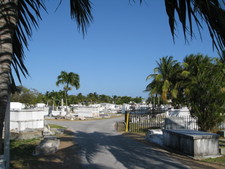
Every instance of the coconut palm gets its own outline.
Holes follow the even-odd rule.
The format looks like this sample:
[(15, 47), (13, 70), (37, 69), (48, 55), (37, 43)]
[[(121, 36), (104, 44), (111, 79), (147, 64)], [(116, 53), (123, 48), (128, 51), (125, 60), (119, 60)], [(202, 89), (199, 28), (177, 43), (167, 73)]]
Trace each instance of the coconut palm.
[(178, 76), (182, 71), (182, 70), (179, 64), (175, 59), (174, 61), (172, 56), (169, 57), (167, 56), (160, 59), (160, 62), (157, 62), (157, 66), (158, 65), (154, 70), (154, 74), (151, 74), (147, 76), (146, 80), (151, 79), (153, 79), (153, 81), (147, 85), (146, 90), (146, 91), (150, 91), (150, 94), (157, 94), (161, 95), (162, 101), (167, 102), (168, 100), (169, 99), (176, 98), (178, 93), (177, 84), (178, 80)]
[[(20, 82), (20, 72), (25, 76), (29, 75), (27, 70), (24, 64), (24, 53), (23, 51), (24, 47), (28, 47), (28, 39), (31, 37), (33, 28), (38, 28), (38, 20), (41, 20), (41, 10), (45, 10), (44, 0), (32, 0), (34, 1), (26, 0), (1, 0), (0, 3), (0, 155), (2, 151), (2, 135), (3, 125), (8, 99), (10, 94), (13, 90), (15, 85), (13, 77), (11, 73), (11, 67), (13, 67)], [(92, 21), (91, 8), (90, 2), (87, 0), (70, 0), (71, 10), (71, 18), (77, 22), (79, 28), (81, 28), (82, 32), (85, 33), (87, 25)]]
[(56, 85), (59, 86), (60, 84), (64, 85), (65, 96), (66, 100), (66, 108), (67, 110), (67, 105), (68, 91), (73, 89), (70, 87), (76, 87), (74, 88), (79, 89), (80, 85), (80, 79), (78, 74), (71, 72), (68, 73), (64, 71), (61, 71), (60, 75), (57, 78), (57, 80)]

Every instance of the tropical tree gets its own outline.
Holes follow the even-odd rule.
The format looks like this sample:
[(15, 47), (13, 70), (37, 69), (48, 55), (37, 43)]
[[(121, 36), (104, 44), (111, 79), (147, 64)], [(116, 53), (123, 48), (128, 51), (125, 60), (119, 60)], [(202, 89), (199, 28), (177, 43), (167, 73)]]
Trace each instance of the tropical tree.
[(63, 96), (65, 92), (61, 90), (57, 92), (53, 90), (54, 91), (49, 92), (49, 91), (46, 92), (44, 96), (44, 100), (47, 105), (51, 105), (53, 108), (54, 111), (56, 105), (56, 108), (58, 105), (59, 107), (61, 102), (62, 96)]
[(99, 101), (97, 102), (102, 103), (111, 103), (112, 99), (111, 97), (103, 94), (102, 94), (100, 95), (99, 96)]
[(15, 102), (19, 102), (23, 103), (27, 106), (31, 106), (36, 104), (40, 101), (42, 101), (42, 98), (41, 93), (40, 93), (35, 89), (29, 89), (25, 87), (21, 86), (19, 86), (20, 90), (11, 95), (11, 101)]
[(66, 108), (67, 110), (67, 105), (68, 91), (73, 89), (70, 87), (76, 87), (74, 88), (79, 89), (80, 87), (80, 79), (78, 74), (71, 72), (68, 73), (64, 71), (61, 71), (60, 75), (57, 78), (57, 80), (56, 85), (59, 86), (60, 84), (64, 85), (65, 96), (66, 104)]
[(142, 103), (142, 99), (143, 101), (142, 97), (136, 97), (132, 99), (133, 102), (138, 103)]
[(185, 69), (189, 72), (188, 76), (184, 82), (184, 86), (185, 86), (183, 94), (185, 95), (191, 115), (194, 117), (197, 117), (197, 121), (200, 129), (204, 131), (208, 131), (214, 128), (219, 124), (225, 119), (225, 79), (224, 81), (225, 73), (225, 65), (220, 60), (206, 56), (198, 54), (199, 55), (190, 55), (185, 58), (184, 61), (187, 65)]
[[(225, 118), (225, 79), (224, 81), (225, 73), (225, 67), (223, 59), (213, 58), (199, 54), (197, 55), (190, 55), (184, 58), (184, 62), (182, 66), (178, 68), (174, 69), (178, 63), (171, 60), (171, 58), (167, 58), (161, 59), (156, 69), (159, 74), (153, 74), (148, 77), (154, 77), (153, 81), (147, 86), (147, 90), (156, 94), (166, 95), (170, 100), (172, 95), (172, 104), (176, 105), (179, 104), (188, 106), (193, 117), (197, 118), (197, 122), (199, 126), (201, 131), (208, 131), (218, 126)], [(175, 95), (169, 93), (175, 91)]]
[(92, 93), (89, 93), (86, 98), (87, 98), (87, 102), (88, 100), (91, 104), (96, 103), (98, 102), (99, 98), (99, 97), (96, 92)]
[(85, 96), (82, 95), (82, 93), (78, 93), (77, 96), (77, 101), (78, 103), (82, 103), (86, 100)]
[[(1, 0), (0, 3), (0, 85), (1, 83), (0, 92), (0, 154), (2, 154), (2, 138), (3, 124), (5, 116), (6, 109), (10, 94), (13, 90), (15, 86), (14, 80), (11, 71), (11, 66), (13, 67), (20, 82), (20, 71), (24, 76), (28, 75), (28, 71), (25, 66), (24, 61), (24, 53), (23, 51), (24, 47), (28, 47), (28, 40), (32, 34), (32, 29), (38, 27), (38, 20), (41, 20), (41, 10), (45, 10), (44, 0), (32, 0), (34, 1), (26, 0)], [(87, 0), (70, 0), (71, 10), (71, 18), (75, 20), (80, 28), (81, 28), (83, 33), (85, 33), (87, 25), (92, 21), (91, 8), (90, 2)]]
[(151, 79), (153, 79), (152, 82), (147, 85), (146, 90), (150, 92), (150, 96), (151, 95), (155, 94), (161, 96), (162, 101), (166, 103), (173, 98), (177, 98), (178, 92), (178, 78), (182, 71), (180, 64), (175, 60), (174, 61), (172, 56), (168, 57), (167, 55), (166, 57), (162, 57), (159, 62), (157, 60), (157, 64), (158, 66), (154, 69), (154, 73), (147, 76), (146, 80)]

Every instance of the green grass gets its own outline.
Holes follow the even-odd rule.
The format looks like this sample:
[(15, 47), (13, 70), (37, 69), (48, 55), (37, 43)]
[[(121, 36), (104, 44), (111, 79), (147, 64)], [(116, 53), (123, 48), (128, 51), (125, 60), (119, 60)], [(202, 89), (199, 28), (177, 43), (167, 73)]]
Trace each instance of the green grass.
[(34, 151), (36, 146), (37, 146), (40, 141), (40, 139), (30, 139), (26, 140), (14, 140), (10, 142), (10, 150), (11, 166), (10, 168), (12, 169), (17, 168), (21, 168), (21, 165), (23, 169), (26, 169), (30, 161), (35, 161), (36, 157), (32, 155)]
[(36, 146), (40, 141), (40, 139), (30, 139), (28, 140), (14, 140), (10, 142), (10, 149), (11, 159), (23, 158), (24, 157), (32, 155), (32, 154), (34, 151)]
[(67, 129), (65, 127), (53, 124), (49, 124), (50, 128), (65, 129)]
[(221, 163), (225, 164), (225, 156), (221, 156), (223, 157), (214, 158), (210, 158), (202, 160), (203, 161), (208, 162)]

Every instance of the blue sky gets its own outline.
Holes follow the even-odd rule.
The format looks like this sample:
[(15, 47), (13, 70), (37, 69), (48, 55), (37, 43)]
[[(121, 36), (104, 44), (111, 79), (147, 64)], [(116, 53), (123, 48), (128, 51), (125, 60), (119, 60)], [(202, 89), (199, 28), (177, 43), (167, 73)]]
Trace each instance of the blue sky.
[(146, 86), (150, 81), (145, 80), (148, 75), (152, 73), (157, 61), (164, 56), (172, 56), (180, 62), (186, 55), (199, 53), (214, 57), (218, 57), (217, 50), (213, 51), (211, 40), (206, 29), (202, 31), (202, 41), (196, 29), (195, 30), (196, 37), (191, 41), (189, 37), (189, 43), (185, 43), (182, 30), (178, 22), (176, 33), (175, 44), (173, 42), (169, 27), (163, 0), (147, 1), (141, 5), (128, 0), (92, 0), (94, 21), (88, 28), (87, 34), (84, 39), (82, 34), (78, 32), (76, 23), (70, 19), (69, 6), (68, 1), (63, 1), (58, 10), (54, 13), (59, 1), (48, 0), (46, 4), (49, 14), (43, 13), (43, 21), (40, 22), (40, 27), (38, 31), (34, 31), (33, 36), (29, 44), (29, 51), (26, 51), (26, 58), (25, 63), (31, 76), (26, 79), (22, 78), (22, 85), (28, 88), (33, 88), (43, 93), (54, 90), (57, 91), (62, 90), (63, 86), (57, 87), (55, 84), (58, 76), (62, 70), (80, 74), (80, 90), (73, 89), (69, 94), (74, 94), (81, 93), (85, 95), (91, 92), (96, 92), (100, 94), (123, 96), (142, 97), (146, 98), (148, 94), (143, 92)]

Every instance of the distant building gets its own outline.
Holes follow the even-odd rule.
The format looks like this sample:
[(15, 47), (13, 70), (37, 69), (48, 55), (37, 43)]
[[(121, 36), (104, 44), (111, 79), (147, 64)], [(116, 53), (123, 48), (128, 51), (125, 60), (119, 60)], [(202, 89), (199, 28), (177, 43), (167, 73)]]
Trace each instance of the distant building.
[(37, 103), (36, 106), (36, 108), (45, 108), (46, 106), (46, 104), (44, 103)]
[(18, 102), (10, 102), (10, 110), (15, 111), (19, 111), (25, 108), (25, 104)]

